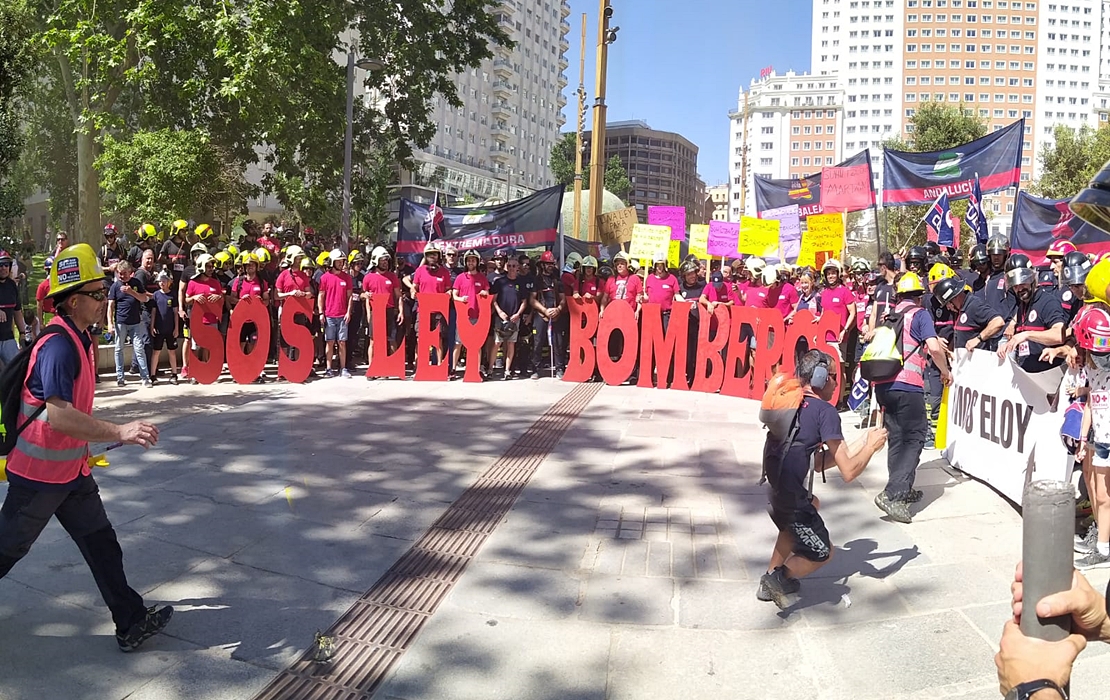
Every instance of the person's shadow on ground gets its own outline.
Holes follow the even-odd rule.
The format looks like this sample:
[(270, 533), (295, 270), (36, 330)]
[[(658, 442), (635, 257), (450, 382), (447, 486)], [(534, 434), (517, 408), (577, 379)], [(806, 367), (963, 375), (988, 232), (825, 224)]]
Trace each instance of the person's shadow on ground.
[[(778, 613), (784, 618), (797, 611), (823, 604), (838, 604), (852, 591), (847, 580), (855, 575), (878, 579), (884, 579), (898, 572), (908, 563), (920, 555), (917, 545), (893, 551), (877, 551), (877, 543), (870, 539), (858, 539), (837, 547), (831, 562), (825, 567), (817, 571), (813, 577), (802, 580), (802, 585), (792, 604)], [(880, 567), (875, 564), (884, 560), (894, 560)]]

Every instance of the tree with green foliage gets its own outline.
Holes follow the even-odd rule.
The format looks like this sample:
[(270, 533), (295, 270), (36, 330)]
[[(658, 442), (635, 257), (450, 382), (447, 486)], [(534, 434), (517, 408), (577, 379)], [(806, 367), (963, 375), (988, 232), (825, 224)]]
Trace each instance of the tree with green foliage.
[(16, 168), (23, 146), (20, 122), (17, 111), (17, 104), (22, 103), (21, 94), (28, 84), (33, 61), (31, 50), (31, 39), (33, 32), (32, 14), (27, 0), (6, 0), (0, 7), (0, 232), (6, 236), (11, 234), (10, 222), (23, 214), (22, 193), (15, 177)]
[(136, 220), (150, 222), (164, 222), (178, 217), (188, 218), (195, 212), (223, 211), (242, 208), (252, 188), (242, 179), (242, 166), (227, 167), (229, 162), (203, 131), (162, 129), (155, 131), (138, 131), (124, 141), (109, 134), (104, 136), (100, 156), (94, 165), (100, 174), (100, 184), (107, 198), (108, 209)]
[(1054, 143), (1044, 143), (1038, 156), (1042, 169), (1041, 177), (1030, 186), (1030, 191), (1040, 196), (1056, 199), (1070, 198), (1086, 187), (1094, 175), (1110, 158), (1110, 124), (1096, 129), (1084, 124), (1078, 131), (1063, 125), (1056, 125), (1054, 132)]
[[(574, 186), (576, 137), (575, 133), (566, 133), (551, 147), (550, 164), (556, 183), (568, 188)], [(607, 162), (604, 179), (605, 189), (615, 194), (625, 201), (632, 189), (632, 184), (618, 155), (612, 155)], [(590, 164), (583, 164), (583, 189), (588, 189), (589, 183)]]
[(309, 3), (203, 0), (183, 4), (169, 0), (43, 0), (37, 41), (55, 63), (76, 137), (78, 239), (99, 240), (100, 174), (94, 165), (107, 135), (126, 141), (129, 133), (165, 129), (200, 130), (233, 161), (248, 164), (264, 160), (274, 175), (264, 183), (282, 197), (285, 183), (301, 183), (295, 191), (314, 201), (333, 201), (342, 184), (342, 146), (345, 123), (346, 68), (334, 59), (356, 49), (382, 63), (383, 69), (367, 73), (363, 87), (379, 90), (385, 101), (384, 111), (360, 110), (354, 125), (357, 142), (388, 140), (400, 144), (398, 158), (409, 157), (411, 146), (426, 147), (437, 127), (429, 118), (433, 98), (460, 105), (453, 77), (491, 56), (491, 44), (511, 44), (485, 0), (455, 0), (449, 8), (419, 0), (319, 0)]
[[(885, 150), (920, 152), (938, 151), (954, 147), (985, 136), (987, 132), (987, 125), (967, 108), (939, 102), (928, 102), (922, 104), (910, 119), (910, 142), (895, 138), (884, 141), (882, 145)], [(884, 233), (884, 246), (896, 252), (926, 242), (926, 230), (921, 224), (928, 205), (884, 207), (882, 211), (882, 229)], [(967, 199), (951, 202), (952, 217), (964, 219), (967, 209)], [(965, 247), (971, 244), (973, 237), (965, 234), (961, 236)]]

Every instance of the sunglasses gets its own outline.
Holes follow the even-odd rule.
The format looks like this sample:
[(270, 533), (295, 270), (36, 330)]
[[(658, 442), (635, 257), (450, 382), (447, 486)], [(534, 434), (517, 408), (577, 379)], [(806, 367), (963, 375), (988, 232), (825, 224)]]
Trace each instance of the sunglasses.
[(107, 299), (107, 292), (103, 290), (98, 290), (96, 291), (77, 291), (76, 294), (89, 297), (96, 301), (100, 302)]

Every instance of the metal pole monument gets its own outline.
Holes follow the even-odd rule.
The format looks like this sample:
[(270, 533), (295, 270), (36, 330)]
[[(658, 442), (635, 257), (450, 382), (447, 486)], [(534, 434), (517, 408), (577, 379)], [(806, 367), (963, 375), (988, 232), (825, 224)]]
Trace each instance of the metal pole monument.
[(610, 29), (609, 24), (613, 11), (609, 0), (599, 0), (599, 20), (597, 54), (595, 99), (593, 114), (588, 220), (588, 240), (595, 241), (600, 240), (598, 232), (598, 217), (601, 213), (604, 189), (605, 157), (606, 106), (605, 101), (608, 45), (615, 41), (619, 27)]
[(573, 237), (577, 240), (581, 240), (581, 221), (580, 217), (583, 175), (583, 148), (585, 105), (586, 93), (584, 83), (587, 24), (587, 15), (583, 12), (581, 20), (580, 77), (577, 93), (576, 148), (573, 207), (574, 216), (573, 225)]
[(344, 143), (343, 185), (342, 202), (341, 235), (344, 249), (349, 247), (351, 212), (352, 145), (353, 133), (354, 85), (355, 59), (354, 51), (349, 49), (347, 55), (346, 92), (346, 117)]

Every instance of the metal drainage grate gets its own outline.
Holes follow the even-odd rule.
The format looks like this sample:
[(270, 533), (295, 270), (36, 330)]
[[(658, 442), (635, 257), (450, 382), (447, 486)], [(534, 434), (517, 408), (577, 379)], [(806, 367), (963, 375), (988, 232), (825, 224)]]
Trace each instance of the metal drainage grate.
[(601, 383), (579, 384), (543, 414), (513, 445), (449, 506), (412, 547), (395, 564), (325, 632), (336, 640), (336, 653), (328, 665), (312, 662), (310, 649), (266, 686), (254, 700), (363, 700), (370, 698), (466, 569), (486, 539), (501, 522), (539, 466), (600, 389)]

